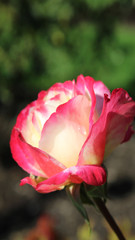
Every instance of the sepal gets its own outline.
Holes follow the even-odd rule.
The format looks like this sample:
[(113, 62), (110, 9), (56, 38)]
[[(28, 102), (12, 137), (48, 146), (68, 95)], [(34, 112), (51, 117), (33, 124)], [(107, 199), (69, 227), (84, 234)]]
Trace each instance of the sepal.
[(86, 185), (85, 190), (87, 195), (90, 199), (93, 198), (99, 198), (103, 200), (105, 203), (107, 199), (107, 181), (106, 183), (100, 186), (90, 186), (90, 187)]
[(75, 185), (70, 185), (66, 187), (66, 191), (69, 198), (71, 200), (73, 204), (81, 214), (84, 219), (85, 219), (86, 223), (90, 226), (88, 215), (86, 210), (83, 205), (80, 195), (80, 186), (82, 185), (78, 184), (73, 184)]

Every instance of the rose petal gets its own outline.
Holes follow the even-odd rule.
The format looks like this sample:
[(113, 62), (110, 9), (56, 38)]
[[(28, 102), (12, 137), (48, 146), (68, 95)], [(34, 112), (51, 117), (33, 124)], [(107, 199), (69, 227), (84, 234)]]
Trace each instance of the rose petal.
[(20, 186), (22, 186), (26, 184), (28, 184), (32, 186), (32, 187), (36, 189), (37, 183), (35, 179), (31, 177), (25, 177), (27, 178), (23, 178), (21, 181)]
[(67, 185), (73, 183), (79, 184), (82, 182), (84, 182), (90, 185), (92, 185), (96, 186), (104, 184), (106, 180), (106, 174), (105, 170), (101, 167), (95, 166), (82, 166), (78, 167), (72, 167), (68, 169), (67, 169), (60, 173), (42, 182), (37, 185), (36, 190), (42, 193), (45, 193), (57, 190), (59, 190), (65, 187), (65, 185)]
[(51, 87), (50, 87), (48, 91), (41, 91), (38, 96), (39, 99), (44, 101), (53, 100), (55, 97), (59, 95), (60, 97), (61, 102), (60, 104), (67, 102), (69, 99), (73, 98), (76, 94), (75, 86), (75, 82), (74, 80), (72, 81), (67, 81), (63, 83), (56, 83)]
[(88, 76), (84, 77), (83, 75), (79, 75), (77, 79), (76, 87), (77, 89), (78, 94), (81, 94), (86, 96), (91, 102), (91, 110), (89, 120), (89, 128), (90, 130), (92, 126), (95, 121), (97, 121), (98, 117), (99, 117), (97, 113), (95, 108), (96, 102), (96, 96), (94, 90), (94, 85), (96, 81), (91, 77)]
[(110, 108), (112, 112), (113, 113), (108, 114), (106, 134), (105, 157), (116, 147), (120, 144), (124, 142), (129, 140), (133, 133), (131, 126), (135, 116), (135, 103), (125, 90), (121, 89), (115, 89), (112, 93), (111, 99), (108, 103), (107, 106), (108, 113)]
[(21, 111), (17, 118), (17, 121), (15, 127), (20, 130), (23, 135), (23, 136), (27, 142), (28, 143), (35, 147), (39, 147), (38, 146), (41, 134), (42, 129), (45, 121), (49, 118), (52, 113), (54, 109), (54, 108), (45, 105), (43, 101), (39, 100), (37, 100), (28, 105), (28, 106)]
[(90, 166), (86, 165), (88, 166), (72, 167), (67, 169), (55, 175), (48, 179), (43, 181), (36, 185), (36, 182), (32, 179), (27, 177), (21, 181), (21, 185), (28, 184), (32, 185), (37, 191), (43, 193), (47, 193), (58, 190), (62, 189), (67, 185), (71, 184), (72, 183), (81, 184), (79, 183), (84, 182), (90, 185), (92, 185), (96, 186), (104, 184), (106, 180), (106, 173), (104, 169), (102, 167), (98, 166)]
[(125, 90), (121, 89), (117, 89), (112, 92), (111, 99), (108, 99), (107, 95), (105, 98), (102, 114), (96, 123), (94, 124), (88, 137), (81, 151), (78, 163), (78, 165), (87, 164), (95, 164), (99, 165), (103, 162), (104, 155), (104, 153), (106, 157), (114, 148), (125, 140), (129, 138), (132, 134), (130, 126), (132, 122), (135, 115), (135, 103), (129, 96)]
[(90, 102), (85, 96), (78, 96), (64, 104), (58, 107), (56, 113), (52, 114), (48, 121), (45, 124), (42, 132), (41, 139), (38, 147), (48, 153), (67, 167), (73, 166), (76, 165), (81, 148), (86, 139), (88, 135), (89, 129), (89, 119), (91, 103)]
[(86, 76), (85, 78), (82, 74), (78, 76), (77, 79), (76, 87), (78, 92), (78, 94), (86, 95), (88, 98), (91, 98), (91, 90), (93, 89), (93, 85), (95, 81), (94, 80), (92, 77)]
[(96, 94), (96, 109), (98, 113), (99, 117), (100, 116), (103, 108), (104, 96), (104, 94), (107, 94), (110, 99), (111, 94), (109, 89), (100, 81), (94, 81), (94, 85), (93, 85), (95, 96)]
[(66, 81), (68, 82), (55, 84), (47, 91), (41, 91), (38, 95), (38, 99), (30, 104), (24, 109), (19, 114), (17, 119), (16, 128), (20, 129), (21, 133), (22, 132), (23, 136), (27, 142), (28, 143), (35, 147), (38, 147), (42, 129), (44, 124), (48, 119), (53, 112), (55, 112), (57, 107), (62, 104), (66, 102), (71, 98), (74, 97), (75, 91), (75, 86), (74, 88), (75, 82), (73, 81)]
[(18, 164), (21, 167), (26, 171), (31, 174), (38, 176), (47, 177), (49, 177), (65, 169), (65, 167), (60, 163), (56, 160), (54, 159), (46, 153), (28, 144), (27, 144), (19, 130), (14, 127), (12, 131), (11, 137), (10, 144), (12, 155), (14, 159)]

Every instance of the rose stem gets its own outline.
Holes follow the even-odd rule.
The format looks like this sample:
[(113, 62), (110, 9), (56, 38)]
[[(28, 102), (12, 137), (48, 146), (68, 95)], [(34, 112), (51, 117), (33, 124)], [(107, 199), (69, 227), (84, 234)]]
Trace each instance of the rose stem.
[(93, 199), (95, 203), (99, 209), (100, 211), (103, 215), (107, 221), (110, 226), (113, 230), (117, 236), (119, 240), (126, 240), (126, 239), (123, 235), (121, 231), (115, 221), (106, 207), (103, 201), (99, 198), (95, 198)]

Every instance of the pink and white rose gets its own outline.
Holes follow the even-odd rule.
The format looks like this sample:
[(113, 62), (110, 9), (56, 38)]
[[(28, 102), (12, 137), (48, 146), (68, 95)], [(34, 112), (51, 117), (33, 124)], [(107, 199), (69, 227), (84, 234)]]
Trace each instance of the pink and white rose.
[(79, 184), (83, 182), (96, 186), (104, 184), (106, 180), (106, 172), (102, 166), (103, 160), (115, 147), (124, 142), (129, 140), (133, 132), (131, 125), (135, 115), (135, 103), (125, 90), (121, 89), (116, 89), (111, 93), (105, 85), (100, 81), (95, 81), (92, 77), (80, 75), (77, 79), (77, 82), (73, 81), (67, 81), (63, 83), (56, 83), (47, 91), (41, 91), (38, 96), (38, 100), (34, 101), (21, 111), (13, 128), (11, 136), (10, 145), (13, 158), (30, 176), (21, 180), (21, 185), (28, 184), (32, 185), (38, 192), (46, 193), (62, 189), (67, 185), (72, 184)]

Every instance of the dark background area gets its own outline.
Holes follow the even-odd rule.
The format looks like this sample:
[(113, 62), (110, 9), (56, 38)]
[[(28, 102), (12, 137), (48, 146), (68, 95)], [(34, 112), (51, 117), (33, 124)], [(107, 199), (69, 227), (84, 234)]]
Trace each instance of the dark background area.
[[(73, 208), (64, 191), (43, 195), (37, 193), (29, 186), (20, 187), (19, 184), (20, 179), (28, 175), (22, 171), (13, 160), (10, 153), (9, 144), (10, 134), (18, 113), (28, 103), (37, 98), (38, 91), (48, 89), (54, 82), (63, 82), (69, 79), (76, 79), (77, 75), (82, 74), (91, 76), (98, 80), (102, 80), (111, 90), (118, 87), (126, 89), (135, 100), (135, 1), (127, 0), (79, 0), (75, 1), (71, 0), (66, 1), (64, 0), (1, 0), (0, 3), (0, 137), (1, 135), (0, 145), (0, 239), (10, 240), (21, 239), (20, 237), (15, 238), (14, 233), (24, 231), (34, 225), (37, 219), (43, 212), (51, 214), (57, 221), (57, 227), (60, 232), (71, 239), (75, 239), (77, 228), (84, 222), (78, 212)], [(130, 142), (119, 147), (105, 162), (109, 170), (109, 185), (108, 187), (110, 199), (107, 204), (116, 218), (120, 221), (124, 218), (128, 218), (131, 223), (133, 232), (135, 232), (134, 226), (135, 222), (134, 218), (135, 214), (134, 206), (135, 198), (135, 176), (134, 172), (135, 168), (135, 136)], [(102, 233), (102, 218), (89, 208), (90, 217), (95, 218), (95, 229), (103, 234), (105, 230)]]

